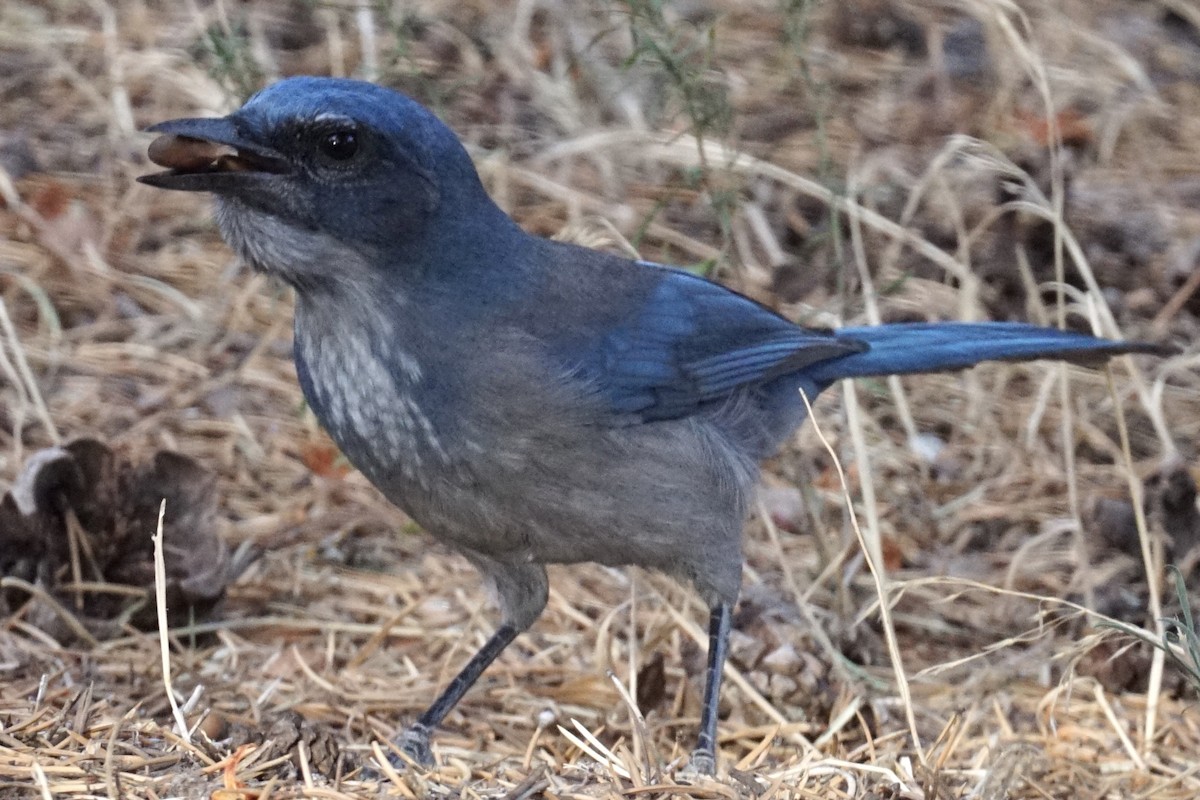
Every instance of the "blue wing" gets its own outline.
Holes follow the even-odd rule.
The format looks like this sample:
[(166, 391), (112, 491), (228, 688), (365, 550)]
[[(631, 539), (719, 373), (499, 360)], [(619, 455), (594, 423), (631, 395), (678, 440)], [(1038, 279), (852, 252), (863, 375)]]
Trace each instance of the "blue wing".
[(866, 345), (856, 340), (798, 326), (749, 299), (687, 272), (646, 264), (660, 275), (644, 302), (633, 313), (611, 328), (581, 361), (584, 373), (593, 378), (615, 413), (635, 415), (645, 421), (681, 418), (708, 404), (725, 400), (739, 389), (758, 385), (821, 361), (864, 351)]
[(540, 304), (535, 303), (523, 323), (600, 396), (613, 414), (634, 420), (651, 421), (683, 418), (704, 408), (749, 395), (757, 405), (766, 440), (800, 421), (796, 389), (804, 385), (811, 394), (845, 378), (961, 369), (986, 360), (1062, 359), (1089, 362), (1128, 352), (1164, 352), (1161, 347), (1149, 343), (1111, 341), (1077, 333), (1018, 323), (907, 323), (826, 331), (800, 327), (744, 296), (687, 272), (644, 262), (636, 263), (556, 245), (545, 256), (556, 263), (570, 262), (576, 269), (548, 271), (554, 278)]

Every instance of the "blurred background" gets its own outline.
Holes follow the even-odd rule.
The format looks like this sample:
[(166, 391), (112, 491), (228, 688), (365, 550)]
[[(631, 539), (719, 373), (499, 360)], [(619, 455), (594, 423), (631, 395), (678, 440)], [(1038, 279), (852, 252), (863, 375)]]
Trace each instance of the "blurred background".
[[(1195, 458), (1200, 415), (1195, 349), (1200, 280), (1200, 9), (1186, 0), (682, 0), (459, 2), (4, 1), (0, 10), (0, 485), (0, 786), (47, 796), (366, 796), (376, 785), (357, 768), (455, 672), (493, 626), (487, 592), (466, 563), (435, 545), (348, 468), (304, 406), (291, 362), (290, 293), (237, 261), (220, 240), (205, 197), (157, 192), (132, 181), (147, 171), (145, 126), (172, 117), (226, 114), (271, 80), (294, 74), (356, 76), (396, 87), (431, 107), (465, 140), (493, 196), (529, 231), (684, 267), (727, 283), (806, 325), (945, 319), (1022, 319), (1180, 345), (1182, 356), (1118, 361), (1108, 373), (1042, 364), (985, 366), (967, 373), (861, 383), (822, 396), (811, 424), (769, 466), (746, 540), (748, 562), (721, 725), (725, 780), (704, 790), (723, 797), (1195, 797), (1200, 649), (1185, 617), (1200, 537)], [(699, 601), (660, 575), (583, 566), (553, 570), (551, 606), (449, 718), (435, 745), (444, 768), (430, 776), (396, 775), (401, 795), (567, 796), (680, 792), (672, 776), (696, 725), (705, 640)], [(172, 680), (193, 737), (181, 735), (163, 685), (149, 535), (166, 496)], [(883, 623), (864, 547), (886, 572), (891, 619)]]

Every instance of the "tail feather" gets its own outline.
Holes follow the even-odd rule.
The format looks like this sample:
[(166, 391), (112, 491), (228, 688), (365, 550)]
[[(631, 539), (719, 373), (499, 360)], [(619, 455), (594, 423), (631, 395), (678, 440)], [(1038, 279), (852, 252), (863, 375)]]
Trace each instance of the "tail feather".
[(819, 384), (830, 384), (840, 379), (957, 370), (988, 360), (1011, 361), (1058, 359), (1081, 363), (1099, 364), (1113, 356), (1129, 353), (1166, 353), (1169, 349), (1153, 343), (1102, 339), (1085, 334), (1028, 324), (995, 322), (969, 323), (906, 323), (838, 329), (838, 338), (860, 340), (869, 346), (863, 351), (815, 364), (804, 371)]

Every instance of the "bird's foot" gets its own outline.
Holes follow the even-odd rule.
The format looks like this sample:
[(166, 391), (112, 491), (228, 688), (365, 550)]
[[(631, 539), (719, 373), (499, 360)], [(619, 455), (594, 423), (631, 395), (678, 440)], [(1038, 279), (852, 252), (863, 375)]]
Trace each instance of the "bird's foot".
[[(421, 766), (429, 767), (435, 764), (430, 746), (431, 728), (418, 722), (405, 729), (394, 742), (402, 752), (413, 762)], [(406, 768), (409, 764), (402, 758), (394, 753), (389, 756), (390, 765), (399, 770)]]
[(693, 752), (689, 761), (682, 771), (684, 776), (700, 776), (713, 777), (716, 772), (716, 759), (713, 750), (706, 748), (697, 748)]

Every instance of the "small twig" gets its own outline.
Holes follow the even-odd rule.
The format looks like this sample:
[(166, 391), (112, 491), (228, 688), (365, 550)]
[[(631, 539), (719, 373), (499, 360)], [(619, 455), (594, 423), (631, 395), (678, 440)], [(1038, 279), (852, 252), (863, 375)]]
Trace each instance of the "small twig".
[(364, 0), (357, 0), (354, 13), (355, 23), (359, 33), (361, 62), (359, 69), (362, 78), (369, 81), (374, 81), (378, 79), (379, 71), (377, 38), (372, 4)]
[(541, 794), (549, 785), (545, 767), (539, 767), (533, 771), (503, 796), (500, 800), (525, 800), (530, 797)]
[(1107, 698), (1102, 685), (1097, 680), (1093, 686), (1094, 696), (1103, 714), (1118, 737), (1123, 747), (1139, 770), (1143, 771), (1147, 770), (1147, 764), (1129, 737)]
[(7, 311), (7, 306), (0, 297), (0, 327), (9, 344), (16, 370), (19, 374), (25, 393), (33, 404), (42, 424), (53, 444), (57, 445), (61, 443), (61, 437), (50, 415), (32, 371), (26, 358), (15, 328)]
[(182, 710), (176, 700), (171, 681), (170, 647), (166, 595), (166, 572), (163, 539), (163, 530), (166, 502), (165, 497), (161, 502), (156, 531), (153, 537), (154, 549), (155, 593), (163, 680), (166, 693), (180, 738), (187, 744), (191, 745), (191, 734)]
[(75, 615), (42, 587), (13, 576), (0, 577), (0, 589), (15, 588), (36, 597), (53, 611), (67, 626), (74, 635), (86, 643), (92, 648), (98, 647), (100, 643)]
[[(879, 611), (891, 660), (914, 748), (923, 765), (927, 764), (917, 727), (910, 689), (905, 671), (892, 617), (882, 564), (878, 564), (857, 521), (850, 498), (848, 483), (839, 458), (819, 426), (814, 425), (817, 436), (832, 459), (848, 508), (849, 519), (862, 548), (869, 569), (874, 580), (879, 602)], [(808, 395), (801, 388), (800, 393), (810, 418), (814, 414)]]
[(632, 720), (634, 732), (635, 758), (640, 758), (652, 783), (656, 783), (660, 780), (662, 764), (657, 751), (651, 744), (651, 739), (645, 718), (634, 697), (613, 671), (609, 670), (607, 675), (628, 708)]
[(1165, 331), (1167, 322), (1176, 316), (1192, 297), (1200, 287), (1200, 269), (1194, 269), (1181, 286), (1176, 290), (1151, 321), (1150, 329), (1161, 335)]
[(607, 767), (616, 774), (626, 779), (631, 779), (631, 774), (618, 757), (610, 749), (603, 745), (595, 735), (576, 719), (571, 720), (579, 735), (573, 733), (561, 725), (557, 726), (560, 733), (579, 749), (599, 764)]
[(301, 774), (306, 788), (310, 789), (314, 787), (313, 778), (309, 761), (308, 746), (302, 739), (297, 745), (297, 755)]
[(54, 800), (54, 796), (49, 785), (47, 777), (45, 772), (37, 760), (33, 760), (31, 767), (33, 774), (43, 800)]
[[(1162, 571), (1161, 550), (1153, 546), (1146, 519), (1141, 483), (1136, 474), (1124, 410), (1119, 401), (1111, 368), (1106, 368), (1105, 373), (1112, 398), (1130, 496), (1147, 584), (1149, 612), (1153, 620), (1158, 641), (1166, 641), (1166, 634), (1162, 611), (1161, 590)], [(1154, 648), (1152, 652), (1150, 672), (1148, 679), (1146, 712), (1143, 730), (1143, 747), (1146, 753), (1152, 752), (1165, 662), (1165, 652), (1160, 648)]]

